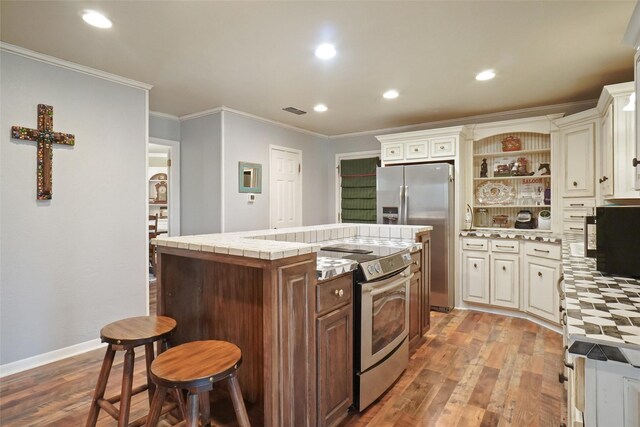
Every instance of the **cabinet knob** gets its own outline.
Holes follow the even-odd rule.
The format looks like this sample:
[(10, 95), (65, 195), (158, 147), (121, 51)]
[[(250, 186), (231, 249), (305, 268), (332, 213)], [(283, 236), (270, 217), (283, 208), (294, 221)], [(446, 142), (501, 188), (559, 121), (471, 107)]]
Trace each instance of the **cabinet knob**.
[(576, 187), (577, 187), (578, 183), (575, 181), (573, 181), (573, 186)]
[(632, 161), (632, 163), (633, 167), (637, 167), (640, 163), (637, 158), (634, 158)]
[(538, 272), (538, 276), (541, 277), (542, 277), (543, 273), (542, 275), (542, 272)]
[(418, 152), (420, 150), (418, 148), (414, 148), (414, 152)]
[(607, 181), (608, 179), (608, 177), (604, 176), (603, 177), (599, 179), (599, 183), (601, 184)]
[(477, 264), (475, 262), (474, 264), (474, 268), (477, 268)]
[(336, 289), (334, 292), (334, 293), (337, 297), (341, 297), (345, 294), (344, 293), (343, 289)]
[(563, 373), (559, 373), (558, 379), (561, 384), (567, 381), (568, 381), (568, 379)]
[(440, 150), (444, 150), (445, 147), (441, 145), (440, 148)]
[(503, 266), (502, 269), (504, 271), (506, 271), (506, 266)]
[(390, 151), (391, 154), (395, 154), (395, 151), (393, 150)]

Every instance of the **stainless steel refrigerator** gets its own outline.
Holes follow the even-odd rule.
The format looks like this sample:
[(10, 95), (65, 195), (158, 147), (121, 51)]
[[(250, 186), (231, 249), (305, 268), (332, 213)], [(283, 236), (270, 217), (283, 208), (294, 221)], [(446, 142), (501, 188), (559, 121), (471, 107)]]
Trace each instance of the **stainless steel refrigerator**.
[(433, 163), (416, 165), (377, 167), (377, 223), (382, 224), (417, 225), (433, 225), (431, 241), (431, 271), (430, 304), (435, 309), (447, 311), (454, 307), (454, 277), (453, 273), (454, 263), (453, 251), (454, 207), (453, 166), (447, 163)]

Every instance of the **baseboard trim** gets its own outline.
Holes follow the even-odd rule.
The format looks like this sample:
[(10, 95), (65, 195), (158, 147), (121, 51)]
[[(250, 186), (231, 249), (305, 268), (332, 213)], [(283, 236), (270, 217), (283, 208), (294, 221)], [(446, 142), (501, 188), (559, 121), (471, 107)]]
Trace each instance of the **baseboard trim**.
[(98, 339), (92, 340), (45, 353), (2, 365), (0, 365), (0, 378), (15, 374), (63, 359), (83, 353), (106, 346)]
[(554, 332), (561, 334), (563, 333), (562, 329), (558, 326), (550, 324), (542, 320), (523, 312), (499, 309), (500, 308), (493, 308), (477, 306), (472, 306), (467, 305), (463, 306), (458, 306), (453, 309), (483, 312), (493, 314), (503, 315), (505, 316), (519, 318), (527, 320)]

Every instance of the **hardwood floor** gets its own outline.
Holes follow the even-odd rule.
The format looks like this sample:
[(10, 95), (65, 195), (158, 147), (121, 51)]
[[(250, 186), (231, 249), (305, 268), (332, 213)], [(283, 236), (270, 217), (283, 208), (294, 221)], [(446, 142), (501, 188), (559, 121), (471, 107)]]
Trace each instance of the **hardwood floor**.
[[(432, 313), (432, 328), (426, 337), (426, 343), (412, 355), (409, 367), (388, 393), (362, 414), (351, 415), (341, 426), (524, 426), (559, 426), (565, 419), (563, 387), (558, 383), (557, 376), (561, 369), (562, 337), (525, 320), (477, 312), (456, 310), (449, 314)], [(103, 350), (97, 350), (4, 378), (0, 382), (0, 426), (78, 426), (84, 424), (103, 355)], [(119, 392), (122, 369), (122, 354), (116, 357), (106, 394), (110, 396)], [(145, 414), (148, 409), (146, 394), (134, 397), (131, 419)], [(140, 352), (136, 358), (134, 386), (144, 380), (144, 353)], [(98, 426), (112, 426), (116, 423), (101, 410)], [(232, 415), (216, 425), (235, 425)]]
[(426, 336), (427, 340), (411, 357), (408, 369), (386, 394), (363, 413), (353, 415), (341, 424), (345, 427), (378, 426), (459, 426), (463, 427), (482, 426), (558, 426), (566, 421), (565, 394), (563, 387), (558, 381), (558, 374), (562, 369), (562, 336), (526, 320), (479, 312), (455, 310), (449, 314), (432, 312), (432, 328)]

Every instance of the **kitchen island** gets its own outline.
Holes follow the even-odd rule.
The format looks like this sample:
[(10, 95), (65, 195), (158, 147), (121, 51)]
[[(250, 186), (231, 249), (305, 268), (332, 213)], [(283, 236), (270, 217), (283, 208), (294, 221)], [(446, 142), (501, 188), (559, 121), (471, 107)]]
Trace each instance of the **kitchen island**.
[(322, 415), (318, 413), (317, 378), (318, 354), (315, 319), (316, 313), (316, 285), (318, 278), (325, 279), (347, 273), (356, 267), (353, 262), (332, 260), (323, 256), (318, 264), (318, 252), (322, 246), (361, 238), (412, 245), (416, 242), (422, 245), (423, 282), (428, 298), (428, 271), (430, 227), (336, 224), (290, 229), (161, 238), (156, 239), (157, 251), (157, 314), (171, 316), (179, 325), (171, 341), (172, 345), (203, 339), (219, 339), (233, 342), (243, 350), (243, 361), (239, 371), (239, 380), (245, 400), (254, 404), (254, 423), (270, 426), (313, 426), (321, 424)]

